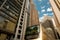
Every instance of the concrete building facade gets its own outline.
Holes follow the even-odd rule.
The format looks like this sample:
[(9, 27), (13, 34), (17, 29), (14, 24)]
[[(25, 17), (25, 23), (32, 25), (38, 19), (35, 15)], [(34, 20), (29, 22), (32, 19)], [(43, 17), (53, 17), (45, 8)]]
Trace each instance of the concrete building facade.
[(50, 0), (50, 3), (52, 7), (54, 14), (54, 19), (56, 27), (57, 30), (60, 35), (60, 31), (59, 33), (60, 29), (60, 0)]
[(52, 17), (45, 15), (44, 18), (43, 18), (41, 23), (40, 23), (42, 27), (42, 40), (56, 40), (56, 32), (54, 26), (52, 19)]
[[(25, 35), (26, 27), (29, 26), (39, 26), (38, 12), (37, 11), (35, 8), (35, 6), (32, 1), (33, 0), (0, 0), (0, 6), (1, 4), (0, 9), (0, 40), (26, 40), (24, 39)], [(32, 9), (32, 7), (33, 7), (33, 8)]]
[[(27, 23), (27, 18), (29, 7), (28, 9), (29, 5), (29, 0), (0, 0), (0, 5), (1, 3), (0, 8), (0, 40), (24, 40), (24, 37)], [(27, 3), (28, 1), (28, 5)]]

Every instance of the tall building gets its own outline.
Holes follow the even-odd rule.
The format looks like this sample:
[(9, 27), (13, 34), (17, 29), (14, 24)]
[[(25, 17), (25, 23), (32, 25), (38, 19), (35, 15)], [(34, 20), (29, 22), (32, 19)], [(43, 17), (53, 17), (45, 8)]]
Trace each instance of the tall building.
[(35, 7), (33, 0), (30, 0), (30, 15), (29, 19), (30, 17), (29, 22), (29, 26), (39, 26), (39, 21), (38, 12)]
[[(0, 40), (24, 40), (24, 36), (26, 28), (27, 22), (27, 18), (29, 7), (28, 9), (29, 5), (29, 0), (0, 0)], [(28, 1), (28, 5), (27, 3)]]
[(50, 0), (50, 3), (52, 7), (54, 14), (54, 19), (56, 28), (60, 36), (60, 0)]
[(16, 32), (14, 40), (25, 40), (24, 37), (25, 37), (25, 33), (27, 25), (27, 22), (28, 18), (27, 20), (29, 12), (28, 10), (30, 10), (29, 7), (29, 0), (23, 0), (23, 3), (20, 15), (17, 25)]
[[(34, 27), (37, 27), (39, 31), (40, 23), (39, 25), (39, 21), (38, 12), (35, 7), (33, 0), (30, 0), (29, 3), (30, 3), (29, 7), (30, 9), (30, 13), (28, 17), (28, 21), (27, 25), (28, 23), (27, 28), (29, 28), (33, 30)], [(28, 40), (32, 38), (37, 38), (38, 37), (38, 33), (40, 32), (35, 32), (35, 34), (34, 35), (30, 35), (26, 36), (26, 40), (27, 38)]]
[(24, 4), (22, 4), (23, 0), (21, 0), (21, 3), (19, 4), (20, 1), (14, 0), (0, 0), (0, 40), (7, 40), (5, 39), (10, 40), (13, 35), (15, 35), (15, 31), (17, 24), (18, 19), (20, 15), (19, 15), (21, 11), (20, 11), (22, 6), (20, 6)]
[[(28, 25), (29, 27), (32, 26), (30, 27), (35, 26), (39, 26), (38, 12), (37, 11), (35, 8), (34, 4), (33, 4), (32, 0), (0, 0), (0, 40), (24, 40), (26, 28)], [(32, 9), (32, 7), (33, 7), (33, 8)]]
[(41, 23), (40, 23), (42, 27), (42, 37), (43, 35), (42, 40), (56, 40), (56, 36), (57, 38), (56, 34), (57, 34), (54, 28), (53, 21), (52, 22), (52, 17), (45, 15), (44, 18), (43, 18)]

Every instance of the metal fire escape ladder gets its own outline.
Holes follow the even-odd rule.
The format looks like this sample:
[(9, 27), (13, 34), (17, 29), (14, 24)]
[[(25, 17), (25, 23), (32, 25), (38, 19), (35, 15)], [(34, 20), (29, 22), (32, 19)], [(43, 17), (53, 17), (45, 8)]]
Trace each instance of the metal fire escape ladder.
[(27, 11), (26, 6), (27, 4), (25, 0), (23, 2), (23, 3), (20, 15), (18, 22), (18, 24), (16, 30), (15, 36), (14, 40), (24, 40), (25, 30), (26, 30), (27, 20), (27, 16), (26, 9)]

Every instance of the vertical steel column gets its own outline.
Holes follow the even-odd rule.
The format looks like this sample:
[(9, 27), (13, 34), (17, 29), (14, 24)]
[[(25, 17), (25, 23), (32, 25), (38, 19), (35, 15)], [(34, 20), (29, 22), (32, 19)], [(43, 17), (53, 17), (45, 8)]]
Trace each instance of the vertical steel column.
[[(26, 28), (27, 26), (27, 18), (28, 14), (27, 10), (28, 6), (27, 8), (28, 4), (27, 3), (28, 1), (29, 0), (24, 0), (23, 5), (21, 11), (21, 12), (18, 23), (15, 36), (14, 40), (24, 40)], [(21, 30), (20, 28), (21, 26)], [(19, 32), (20, 30), (20, 34)], [(25, 6), (25, 7), (24, 8), (24, 6)], [(22, 20), (21, 21), (21, 19), (22, 19)]]
[(23, 27), (22, 30), (21, 39), (19, 40), (25, 40), (24, 37), (25, 39), (25, 35), (27, 24), (28, 12), (29, 8), (28, 10), (29, 2), (28, 4), (29, 0), (26, 0), (25, 8), (24, 15)]
[(21, 26), (23, 25), (21, 21), (20, 22), (21, 18), (22, 16), (23, 18), (22, 13), (24, 16), (23, 11), (25, 0), (23, 2), (23, 3), (20, 15), (18, 22), (18, 24), (16, 30), (15, 36), (14, 40), (21, 40), (21, 38), (22, 34), (21, 36), (22, 32), (18, 33), (19, 30), (22, 31), (23, 28), (23, 26), (22, 29), (19, 29), (20, 25), (21, 23)]

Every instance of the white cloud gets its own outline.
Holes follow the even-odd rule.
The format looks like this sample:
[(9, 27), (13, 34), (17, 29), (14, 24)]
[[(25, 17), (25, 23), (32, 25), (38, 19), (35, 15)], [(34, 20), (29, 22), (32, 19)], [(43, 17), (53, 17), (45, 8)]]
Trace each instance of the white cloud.
[(41, 9), (45, 8), (45, 6), (42, 6)]
[(37, 0), (40, 1), (42, 0)]
[(46, 13), (47, 14), (42, 14), (45, 16), (49, 15)]
[(43, 16), (38, 19), (40, 20), (38, 21), (43, 22), (44, 16), (48, 16), (48, 14), (43, 14)]
[(47, 8), (47, 10), (48, 12), (52, 11), (52, 8)]
[(41, 12), (45, 12), (45, 9), (44, 9), (42, 10), (41, 11)]
[(44, 17), (43, 16), (39, 18), (40, 23), (42, 21)]
[(49, 13), (49, 15), (53, 15), (53, 13)]

